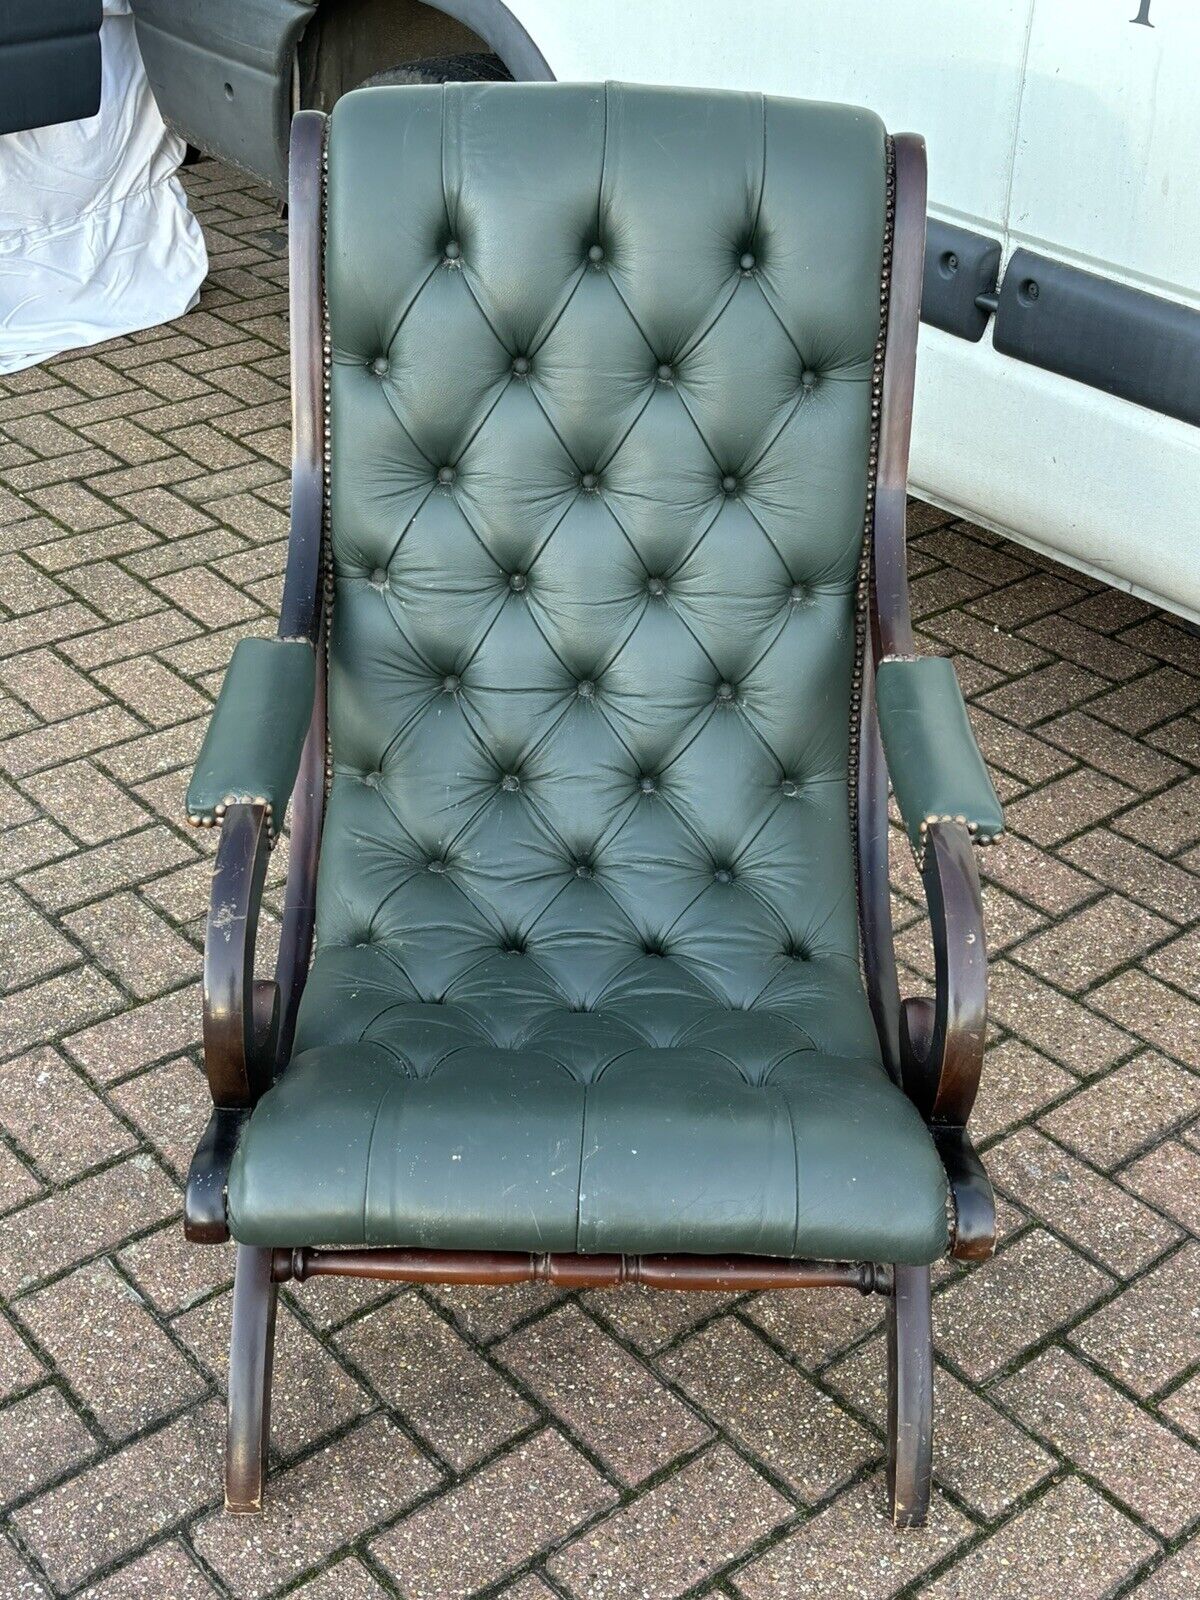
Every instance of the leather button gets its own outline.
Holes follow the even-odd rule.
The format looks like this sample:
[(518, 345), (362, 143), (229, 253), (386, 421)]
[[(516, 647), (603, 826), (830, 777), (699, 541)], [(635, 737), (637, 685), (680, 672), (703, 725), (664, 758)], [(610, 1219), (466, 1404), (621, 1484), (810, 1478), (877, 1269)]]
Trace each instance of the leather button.
[(592, 680), (588, 679), (584, 679), (579, 682), (577, 686), (577, 692), (578, 696), (584, 699), (590, 699), (594, 698), (596, 686)]
[(377, 587), (382, 587), (386, 585), (388, 576), (386, 569), (382, 568), (377, 568), (372, 571), (370, 578), (370, 582)]
[(447, 261), (457, 261), (461, 256), (461, 246), (456, 240), (449, 240), (445, 246), (444, 254)]
[(519, 376), (523, 376), (527, 374), (530, 368), (530, 363), (529, 358), (523, 355), (519, 355), (513, 359), (512, 369), (515, 374)]
[(460, 679), (458, 675), (454, 674), (449, 674), (443, 679), (442, 686), (443, 692), (450, 694), (456, 693), (460, 687)]
[(753, 271), (756, 265), (756, 259), (754, 253), (747, 251), (741, 255), (739, 263), (740, 267), (743, 272), (749, 272)]
[(514, 573), (509, 578), (509, 586), (512, 591), (517, 592), (521, 592), (525, 590), (527, 586), (527, 577), (521, 573)]
[(594, 264), (598, 264), (604, 260), (605, 253), (602, 246), (597, 243), (593, 243), (589, 248), (587, 254), (589, 261)]
[(790, 779), (786, 779), (780, 784), (781, 792), (785, 798), (794, 798), (800, 793), (800, 785), (794, 780)]
[(798, 962), (805, 962), (809, 960), (809, 953), (803, 946), (797, 945), (791, 945), (785, 953), (790, 960)]
[(641, 793), (648, 795), (654, 793), (657, 788), (656, 780), (652, 777), (647, 775), (642, 777), (639, 781), (639, 788)]
[(736, 691), (734, 685), (728, 682), (723, 682), (718, 685), (716, 692), (716, 698), (722, 702), (730, 702), (734, 700)]
[(371, 363), (371, 371), (378, 376), (383, 376), (387, 374), (389, 370), (389, 362), (387, 356), (382, 354), (375, 357)]
[(454, 482), (456, 476), (455, 467), (448, 465), (444, 465), (438, 469), (437, 478), (440, 484), (447, 485)]
[(586, 861), (578, 861), (575, 866), (575, 876), (580, 879), (591, 879), (595, 877), (594, 869), (591, 864)]
[(800, 604), (806, 597), (806, 592), (803, 585), (798, 583), (792, 585), (789, 594), (790, 602), (794, 605)]
[(721, 884), (727, 884), (732, 882), (733, 874), (728, 868), (717, 868), (714, 873), (714, 877), (715, 881)]
[(362, 779), (364, 786), (371, 788), (377, 788), (380, 783), (382, 774), (378, 771), (369, 771), (363, 774)]
[(664, 382), (668, 382), (673, 378), (674, 374), (672, 366), (668, 363), (659, 363), (657, 370), (657, 376), (660, 381)]
[(520, 780), (518, 776), (510, 773), (505, 775), (502, 779), (500, 787), (507, 792), (514, 792), (520, 789)]
[(428, 871), (435, 874), (444, 874), (447, 870), (445, 861), (439, 858), (435, 858), (428, 862)]
[(597, 489), (599, 482), (599, 476), (594, 472), (588, 471), (583, 474), (580, 481), (582, 489), (586, 492), (592, 492)]
[(722, 478), (721, 485), (722, 489), (727, 495), (731, 495), (737, 490), (738, 484), (737, 480), (733, 475), (727, 474)]
[(805, 369), (801, 375), (801, 384), (806, 389), (810, 389), (814, 387), (817, 381), (818, 374), (813, 369)]
[(648, 579), (647, 588), (649, 594), (655, 597), (660, 597), (664, 595), (666, 591), (666, 585), (663, 579), (659, 577), (652, 577)]

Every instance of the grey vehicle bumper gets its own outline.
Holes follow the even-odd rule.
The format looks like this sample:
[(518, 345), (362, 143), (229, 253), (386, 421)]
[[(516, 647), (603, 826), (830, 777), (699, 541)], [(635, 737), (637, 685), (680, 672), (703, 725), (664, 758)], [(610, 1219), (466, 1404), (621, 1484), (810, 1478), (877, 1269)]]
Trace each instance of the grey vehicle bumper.
[(291, 116), (292, 68), (297, 43), (314, 14), (315, 0), (154, 0), (133, 0), (137, 35), (146, 70), (164, 120), (184, 138), (258, 178), (281, 194), (286, 188), (288, 130)]

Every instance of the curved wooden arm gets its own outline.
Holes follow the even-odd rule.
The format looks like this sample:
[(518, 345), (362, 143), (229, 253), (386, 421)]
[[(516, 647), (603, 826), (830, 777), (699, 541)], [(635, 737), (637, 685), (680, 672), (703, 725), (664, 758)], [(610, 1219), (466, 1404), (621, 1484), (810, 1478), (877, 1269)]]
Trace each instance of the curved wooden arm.
[(965, 1128), (978, 1091), (986, 1037), (986, 950), (979, 881), (970, 835), (960, 823), (934, 823), (928, 830), (923, 870), (935, 958), (935, 998), (908, 998), (902, 1002), (900, 1036), (903, 1086), (930, 1126), (947, 1172), (956, 1212), (952, 1253), (960, 1259), (981, 1259), (991, 1254), (995, 1237), (995, 1209), (991, 1187)]
[(935, 999), (905, 999), (902, 1010), (901, 1049), (905, 1088), (928, 1122), (964, 1127), (976, 1096), (982, 1064), (986, 1022), (986, 954), (979, 880), (967, 829), (958, 823), (933, 823), (928, 830), (923, 872), (935, 955)]
[(274, 981), (254, 979), (254, 957), (261, 898), (271, 847), (268, 817), (264, 806), (237, 804), (227, 809), (216, 857), (205, 944), (203, 1014), (203, 1037), (206, 1070), (214, 1104), (220, 1107), (250, 1107), (272, 1080), (279, 991)]
[(205, 946), (203, 998), (203, 1034), (205, 1065), (214, 1109), (189, 1168), (184, 1207), (184, 1233), (191, 1242), (216, 1243), (229, 1238), (224, 1206), (227, 1175), (245, 1116), (272, 1079), (279, 1023), (279, 989), (274, 981), (254, 979), (254, 963), (258, 918), (271, 845), (270, 821), (265, 806), (237, 803), (226, 810), (214, 868)]

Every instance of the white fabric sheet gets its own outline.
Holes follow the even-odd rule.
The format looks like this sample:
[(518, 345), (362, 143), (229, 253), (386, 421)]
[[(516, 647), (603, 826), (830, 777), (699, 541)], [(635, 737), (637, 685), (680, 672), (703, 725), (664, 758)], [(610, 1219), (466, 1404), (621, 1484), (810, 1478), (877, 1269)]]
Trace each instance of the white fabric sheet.
[(183, 314), (195, 304), (208, 264), (202, 233), (175, 173), (184, 154), (184, 143), (165, 128), (148, 83), (137, 46), (128, 0), (105, 0), (102, 28), (102, 93), (99, 114), (89, 119), (0, 136), (0, 372), (16, 371), (59, 353), (153, 326)]

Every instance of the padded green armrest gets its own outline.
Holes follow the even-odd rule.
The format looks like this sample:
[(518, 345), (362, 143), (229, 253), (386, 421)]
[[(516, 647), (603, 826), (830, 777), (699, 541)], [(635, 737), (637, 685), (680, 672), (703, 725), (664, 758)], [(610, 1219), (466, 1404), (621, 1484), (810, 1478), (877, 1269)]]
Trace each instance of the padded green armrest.
[(876, 696), (879, 721), (893, 790), (918, 863), (923, 860), (925, 835), (929, 823), (943, 819), (964, 822), (977, 843), (991, 843), (1003, 830), (1002, 809), (971, 728), (952, 662), (945, 657), (891, 658), (881, 662), (876, 674)]
[(248, 638), (236, 645), (189, 786), (186, 803), (190, 823), (207, 826), (220, 819), (230, 802), (256, 802), (266, 805), (273, 832), (282, 818), (295, 781), (312, 711), (315, 686), (315, 652), (307, 640)]

